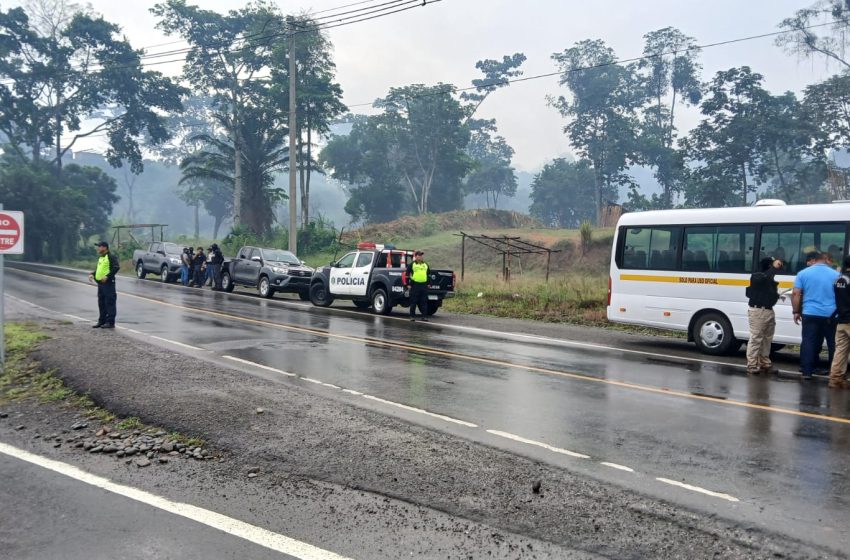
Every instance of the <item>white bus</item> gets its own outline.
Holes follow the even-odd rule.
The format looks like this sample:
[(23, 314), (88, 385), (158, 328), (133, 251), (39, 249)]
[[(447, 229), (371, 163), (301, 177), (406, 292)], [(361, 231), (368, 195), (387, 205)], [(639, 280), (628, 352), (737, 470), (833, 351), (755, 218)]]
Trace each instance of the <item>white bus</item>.
[(790, 293), (796, 273), (805, 267), (805, 253), (815, 250), (829, 252), (835, 266), (840, 266), (847, 252), (850, 235), (850, 204), (786, 205), (777, 201), (763, 201), (755, 207), (653, 211), (624, 214), (619, 221), (614, 239), (610, 271), (607, 316), (610, 321), (688, 332), (688, 338), (704, 353), (719, 355), (735, 352), (749, 336), (745, 290), (751, 274), (762, 257), (770, 256), (784, 261), (783, 274), (777, 276), (780, 293), (784, 295), (775, 308), (777, 323), (774, 343), (779, 344), (800, 344), (800, 327), (793, 323)]

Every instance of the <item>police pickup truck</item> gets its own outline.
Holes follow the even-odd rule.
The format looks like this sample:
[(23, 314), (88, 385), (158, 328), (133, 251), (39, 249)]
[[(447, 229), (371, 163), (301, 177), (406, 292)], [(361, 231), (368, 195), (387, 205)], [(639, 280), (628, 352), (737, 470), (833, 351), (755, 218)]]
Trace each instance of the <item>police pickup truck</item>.
[(162, 242), (151, 242), (147, 250), (141, 249), (134, 251), (133, 258), (136, 274), (139, 279), (144, 279), (148, 273), (158, 274), (163, 282), (168, 282), (176, 278), (180, 273), (182, 247), (174, 243)]
[[(399, 250), (390, 245), (383, 245), (371, 243), (360, 243), (355, 251), (350, 252), (330, 265), (316, 269), (310, 282), (310, 300), (314, 305), (324, 307), (331, 305), (336, 298), (350, 300), (360, 309), (372, 308), (373, 312), (384, 315), (389, 314), (394, 306), (409, 307), (409, 293), (403, 285), (407, 266), (413, 259), (413, 251)], [(450, 270), (430, 270), (428, 280), (428, 316), (436, 313), (445, 298), (454, 296), (455, 274)]]
[(302, 300), (308, 300), (310, 281), (314, 270), (303, 263), (291, 252), (278, 249), (244, 246), (239, 251), (236, 258), (224, 261), (221, 275), (222, 289), (227, 292), (232, 292), (235, 286), (239, 285), (257, 289), (260, 297), (271, 298), (277, 292), (298, 293)]

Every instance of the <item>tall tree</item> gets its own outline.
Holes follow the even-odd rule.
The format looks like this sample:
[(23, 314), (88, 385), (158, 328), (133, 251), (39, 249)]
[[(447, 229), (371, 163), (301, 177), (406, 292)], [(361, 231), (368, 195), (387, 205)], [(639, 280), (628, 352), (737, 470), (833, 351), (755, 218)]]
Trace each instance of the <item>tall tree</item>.
[(517, 189), (517, 180), (514, 169), (511, 165), (511, 161), (514, 151), (500, 135), (492, 139), (489, 134), (473, 134), (467, 152), (474, 161), (474, 168), (466, 179), (466, 193), (484, 194), (487, 207), (497, 208), (500, 196), (513, 197)]
[(811, 6), (797, 11), (792, 17), (784, 19), (778, 26), (787, 32), (777, 37), (777, 44), (784, 47), (787, 51), (807, 58), (824, 57), (827, 61), (837, 63), (845, 69), (850, 69), (850, 59), (846, 55), (850, 33), (850, 0), (819, 0)]
[(668, 27), (645, 34), (644, 59), (639, 62), (638, 67), (642, 72), (647, 93), (647, 103), (644, 108), (642, 117), (640, 141), (644, 161), (655, 169), (655, 176), (663, 188), (657, 203), (660, 208), (672, 208), (673, 196), (677, 190), (682, 168), (677, 165), (681, 160), (675, 153), (676, 130), (675, 121), (677, 105), (682, 102), (691, 106), (699, 103), (702, 95), (699, 73), (702, 68), (697, 59), (699, 51), (695, 47), (695, 40), (674, 28)]
[[(333, 60), (333, 46), (325, 31), (312, 31), (296, 33), (293, 38), (296, 61), (296, 118), (297, 155), (296, 160), (298, 168), (301, 220), (301, 227), (305, 229), (309, 225), (310, 205), (310, 185), (313, 171), (323, 173), (314, 156), (316, 141), (329, 133), (331, 123), (339, 116), (346, 112), (347, 108), (342, 102), (342, 88), (335, 80), (336, 65)], [(290, 52), (288, 35), (285, 42), (278, 43), (273, 55), (272, 76), (274, 95), (279, 96), (281, 105), (287, 108), (289, 103), (289, 60)], [(315, 27), (317, 22), (305, 16), (294, 18), (295, 28), (301, 31)]]
[[(32, 23), (25, 10), (16, 7), (0, 14), (0, 79), (7, 80), (0, 83), (0, 130), (5, 136), (10, 150), (22, 159), (41, 160), (47, 147), (52, 166), (61, 171), (63, 157), (81, 139), (100, 133), (106, 133), (109, 146), (106, 155), (109, 163), (117, 167), (127, 160), (134, 172), (142, 172), (142, 160), (139, 139), (145, 131), (154, 144), (166, 140), (169, 134), (163, 123), (163, 114), (181, 110), (180, 96), (183, 90), (157, 72), (144, 70), (140, 55), (120, 34), (120, 28), (98, 16), (82, 12), (68, 12), (77, 6), (60, 0), (44, 0), (30, 5), (38, 7), (36, 22)], [(110, 111), (109, 118), (100, 118), (104, 108)]]
[(508, 86), (511, 79), (519, 77), (524, 73), (519, 69), (527, 58), (523, 53), (515, 53), (511, 55), (504, 55), (501, 61), (494, 59), (486, 59), (478, 61), (475, 66), (483, 73), (484, 77), (471, 80), (475, 88), (475, 92), (462, 92), (460, 98), (465, 101), (470, 101), (472, 105), (466, 119), (471, 120), (485, 100), (493, 93), (499, 89)]
[(591, 161), (596, 181), (594, 199), (597, 216), (602, 208), (603, 200), (618, 200), (618, 186), (630, 184), (630, 179), (624, 172), (628, 165), (637, 159), (637, 108), (643, 103), (643, 88), (639, 87), (634, 67), (616, 64), (615, 52), (601, 40), (585, 40), (566, 50), (552, 55), (562, 72), (560, 83), (568, 87), (572, 97), (550, 98), (549, 102), (565, 117), (571, 119), (564, 129), (572, 145), (581, 156)]
[[(249, 107), (242, 110), (239, 135), (242, 139), (240, 154), (244, 162), (240, 168), (243, 193), (243, 224), (256, 234), (263, 235), (269, 232), (274, 221), (274, 205), (287, 197), (284, 192), (274, 186), (274, 176), (289, 162), (287, 142), (288, 130), (284, 127), (279, 127), (262, 107)], [(191, 199), (203, 202), (207, 196), (220, 196), (225, 190), (219, 187), (225, 185), (231, 193), (237, 182), (234, 161), (237, 155), (232, 136), (218, 137), (207, 134), (202, 134), (193, 138), (201, 148), (183, 160), (181, 184), (188, 184)], [(229, 122), (230, 114), (219, 114), (223, 127), (229, 130), (234, 126)], [(217, 206), (204, 202), (208, 210)]]
[[(228, 117), (225, 121), (233, 152), (233, 225), (240, 225), (245, 219), (243, 208), (245, 155), (246, 145), (252, 139), (241, 137), (248, 108), (257, 105), (268, 107), (274, 106), (269, 88), (255, 79), (271, 69), (273, 45), (285, 34), (285, 22), (275, 6), (263, 0), (247, 4), (240, 9), (223, 14), (188, 5), (185, 0), (168, 0), (157, 5), (150, 11), (160, 19), (157, 27), (168, 35), (181, 35), (190, 45), (184, 68), (184, 77), (201, 93), (212, 95), (220, 112), (226, 112)], [(284, 117), (281, 111), (269, 111), (270, 125), (283, 127)]]
[(805, 90), (804, 95), (803, 108), (805, 113), (804, 120), (810, 124), (816, 132), (813, 155), (818, 158), (826, 158), (831, 151), (850, 149), (850, 72), (836, 75), (822, 82), (808, 86)]
[[(766, 154), (764, 148), (764, 129), (767, 107), (770, 94), (762, 87), (763, 77), (746, 66), (718, 72), (708, 86), (707, 94), (701, 105), (701, 113), (706, 116), (682, 144), (695, 170), (691, 174), (690, 204), (700, 205), (711, 204), (730, 205), (736, 192), (739, 203), (747, 206), (748, 197), (765, 178), (764, 174)], [(719, 193), (706, 198), (707, 193), (699, 193), (700, 189)]]
[(596, 179), (592, 165), (587, 159), (574, 162), (559, 158), (548, 164), (535, 176), (532, 185), (530, 213), (544, 223), (553, 227), (568, 228), (577, 228), (585, 221), (592, 221), (596, 218), (595, 185)]

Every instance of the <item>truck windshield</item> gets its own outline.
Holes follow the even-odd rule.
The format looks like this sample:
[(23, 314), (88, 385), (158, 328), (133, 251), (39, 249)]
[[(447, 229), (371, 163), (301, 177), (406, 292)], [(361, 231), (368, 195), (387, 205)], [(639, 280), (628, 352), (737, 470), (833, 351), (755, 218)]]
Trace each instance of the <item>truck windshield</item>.
[(289, 264), (300, 264), (300, 260), (295, 255), (288, 251), (273, 249), (264, 249), (262, 250), (264, 261), (281, 262)]
[(163, 243), (163, 247), (166, 253), (170, 255), (180, 255), (182, 252), (181, 247), (173, 243)]

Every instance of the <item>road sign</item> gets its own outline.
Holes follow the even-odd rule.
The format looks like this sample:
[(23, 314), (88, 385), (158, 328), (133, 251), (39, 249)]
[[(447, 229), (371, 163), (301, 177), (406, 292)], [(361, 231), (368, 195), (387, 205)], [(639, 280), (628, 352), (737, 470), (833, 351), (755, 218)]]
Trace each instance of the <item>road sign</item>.
[(0, 254), (22, 254), (24, 246), (24, 216), (23, 212), (17, 211), (2, 211), (0, 214)]

